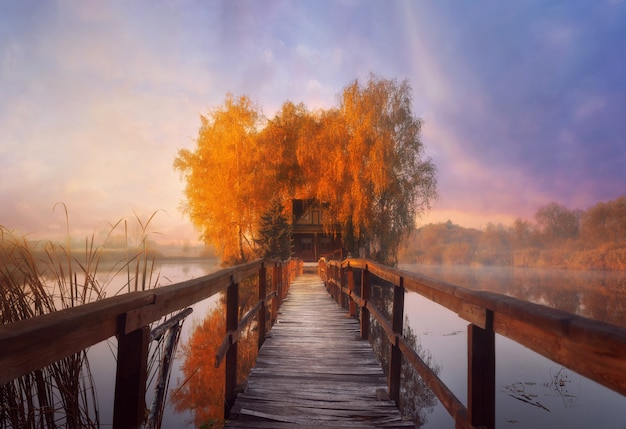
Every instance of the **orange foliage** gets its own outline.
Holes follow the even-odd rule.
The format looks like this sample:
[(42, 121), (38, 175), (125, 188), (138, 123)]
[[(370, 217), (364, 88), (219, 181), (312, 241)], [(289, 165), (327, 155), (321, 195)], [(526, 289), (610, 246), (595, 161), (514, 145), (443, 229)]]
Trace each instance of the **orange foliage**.
[(176, 393), (172, 398), (176, 411), (193, 410), (195, 427), (199, 427), (202, 423), (212, 419), (223, 419), (225, 382), (224, 367), (216, 368), (214, 366), (216, 352), (220, 345), (225, 331), (225, 319), (221, 311), (213, 311), (201, 324), (195, 328), (187, 343), (181, 346), (181, 352), (183, 356), (183, 362), (180, 368), (186, 380), (179, 380), (179, 387), (175, 388)]
[[(207, 316), (201, 325), (195, 327), (187, 343), (180, 346), (183, 361), (181, 367), (184, 379), (178, 380), (177, 387), (172, 390), (176, 393), (171, 397), (176, 410), (180, 412), (187, 410), (192, 410), (194, 417), (193, 423), (196, 428), (209, 421), (218, 422), (222, 420), (224, 416), (225, 371), (223, 361), (219, 368), (214, 367), (216, 353), (226, 333), (225, 315), (225, 305), (221, 305)], [(238, 358), (237, 383), (244, 383), (250, 370), (254, 365), (257, 354), (258, 334), (251, 329), (244, 332), (238, 343)]]
[(615, 270), (626, 270), (626, 246), (623, 241), (626, 236), (626, 196), (611, 201), (598, 203), (585, 211), (567, 209), (556, 203), (552, 203), (537, 210), (538, 225), (519, 218), (509, 227), (490, 224), (482, 231), (455, 225), (451, 222), (427, 225), (415, 230), (400, 256), (404, 263), (449, 264), (510, 265), (524, 267), (538, 267)]
[(203, 117), (195, 151), (180, 150), (174, 164), (186, 181), (186, 211), (206, 242), (214, 245), (225, 264), (244, 261), (254, 254), (255, 239), (262, 214), (268, 210), (272, 197), (278, 197), (286, 207), (292, 198), (313, 199), (328, 205), (329, 215), (324, 221), (327, 232), (332, 232), (340, 224), (346, 249), (352, 252), (364, 250), (366, 255), (387, 263), (395, 263), (399, 243), (414, 227), (415, 217), (430, 208), (430, 201), (436, 197), (435, 165), (424, 157), (424, 148), (420, 138), (422, 120), (414, 116), (411, 107), (411, 90), (408, 83), (371, 76), (364, 85), (355, 80), (340, 93), (338, 108), (312, 113), (302, 104), (285, 103), (273, 119), (264, 124), (262, 112), (244, 96), (236, 99), (228, 95), (224, 106), (213, 111), (209, 117)]
[(227, 264), (244, 261), (254, 254), (252, 240), (258, 219), (268, 206), (267, 202), (272, 188), (266, 181), (267, 176), (261, 167), (261, 150), (258, 144), (257, 133), (263, 121), (263, 116), (259, 109), (245, 95), (236, 99), (230, 94), (226, 97), (225, 106), (212, 112), (209, 117), (201, 116), (201, 125), (195, 151), (180, 149), (173, 165), (186, 178), (185, 194), (187, 198), (184, 208), (196, 228), (200, 230), (203, 241), (213, 244), (219, 257)]

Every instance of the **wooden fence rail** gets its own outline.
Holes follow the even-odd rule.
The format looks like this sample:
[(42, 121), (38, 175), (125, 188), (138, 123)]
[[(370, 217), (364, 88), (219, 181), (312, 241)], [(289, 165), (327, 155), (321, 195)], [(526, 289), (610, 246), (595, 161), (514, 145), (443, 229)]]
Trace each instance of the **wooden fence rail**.
[[(412, 273), (387, 267), (368, 260), (327, 261), (323, 259), (319, 261), (319, 272), (334, 298), (341, 304), (348, 299), (350, 315), (356, 315), (356, 305), (360, 308), (361, 337), (368, 339), (370, 316), (374, 317), (382, 327), (391, 344), (389, 376), (389, 395), (397, 401), (400, 387), (400, 368), (402, 355), (414, 367), (455, 421), (457, 428), (495, 428), (495, 333), (503, 335), (560, 364), (623, 395), (626, 395), (626, 328), (592, 320), (562, 311), (490, 292), (469, 290)], [(453, 311), (468, 322), (468, 402), (466, 407), (426, 364), (402, 337), (404, 291), (415, 292)], [(370, 299), (370, 287), (376, 277), (393, 284), (393, 302), (392, 321), (387, 320)], [(358, 289), (354, 283), (354, 270), (361, 271), (361, 283)]]
[[(113, 423), (114, 428), (139, 427), (144, 419), (148, 348), (150, 337), (150, 324), (171, 313), (176, 312), (225, 290), (227, 297), (227, 331), (223, 351), (226, 357), (226, 403), (233, 403), (236, 372), (237, 335), (256, 315), (259, 325), (259, 347), (263, 341), (265, 333), (266, 308), (271, 307), (272, 323), (275, 319), (278, 307), (286, 295), (290, 281), (302, 270), (302, 261), (292, 260), (286, 262), (262, 260), (256, 260), (192, 280), (141, 292), (134, 292), (5, 325), (0, 325), (0, 386), (21, 377), (114, 336), (118, 337), (118, 348)], [(259, 303), (238, 321), (238, 286), (241, 280), (258, 275)], [(267, 293), (266, 277), (268, 268), (272, 269), (271, 292)], [(224, 357), (218, 355), (219, 362)]]

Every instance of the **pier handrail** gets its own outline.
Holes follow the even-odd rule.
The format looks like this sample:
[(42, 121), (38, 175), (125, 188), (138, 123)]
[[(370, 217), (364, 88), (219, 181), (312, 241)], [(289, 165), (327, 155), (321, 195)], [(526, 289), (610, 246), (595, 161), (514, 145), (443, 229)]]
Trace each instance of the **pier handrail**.
[[(495, 427), (495, 333), (500, 334), (568, 368), (621, 394), (626, 396), (626, 328), (582, 317), (563, 311), (491, 292), (470, 290), (414, 273), (385, 266), (369, 260), (349, 259), (342, 262), (320, 259), (319, 273), (338, 303), (345, 297), (349, 298), (350, 314), (355, 316), (357, 304), (361, 310), (361, 337), (368, 338), (370, 314), (379, 322), (391, 344), (389, 379), (390, 396), (398, 402), (400, 385), (400, 369), (402, 354), (410, 362), (456, 422), (456, 427)], [(468, 403), (466, 408), (461, 402), (406, 342), (402, 334), (404, 295), (406, 291), (415, 292), (455, 313), (468, 322)], [(373, 275), (394, 285), (392, 321), (388, 321), (369, 298), (369, 288)], [(360, 294), (355, 293), (354, 270), (361, 270)]]
[[(251, 262), (220, 270), (206, 276), (170, 285), (139, 292), (133, 292), (7, 324), (0, 326), (0, 385), (35, 371), (116, 335), (118, 342), (118, 350), (113, 423), (113, 427), (138, 427), (144, 419), (148, 344), (150, 331), (149, 324), (167, 315), (208, 298), (222, 291), (227, 291), (227, 336), (231, 359), (235, 361), (235, 367), (226, 357), (226, 400), (233, 403), (236, 372), (236, 337), (232, 331), (239, 329), (236, 293), (240, 281), (254, 275), (259, 275), (259, 303), (253, 309), (255, 313), (241, 319), (245, 322), (250, 322), (256, 314), (260, 325), (259, 347), (263, 340), (265, 332), (266, 304), (271, 300), (272, 318), (274, 322), (280, 301), (286, 296), (289, 283), (302, 269), (302, 261), (292, 259), (285, 262), (259, 259)], [(265, 290), (266, 269), (273, 265), (272, 289), (268, 295)]]

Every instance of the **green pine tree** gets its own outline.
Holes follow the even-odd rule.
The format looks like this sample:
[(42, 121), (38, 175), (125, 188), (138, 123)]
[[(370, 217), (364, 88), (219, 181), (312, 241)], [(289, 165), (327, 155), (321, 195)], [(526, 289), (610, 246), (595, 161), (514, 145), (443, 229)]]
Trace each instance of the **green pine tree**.
[(274, 258), (284, 260), (288, 259), (291, 255), (291, 226), (287, 218), (283, 213), (284, 207), (279, 199), (275, 198), (269, 210), (261, 216), (259, 232), (259, 238), (255, 240), (259, 256), (272, 259)]

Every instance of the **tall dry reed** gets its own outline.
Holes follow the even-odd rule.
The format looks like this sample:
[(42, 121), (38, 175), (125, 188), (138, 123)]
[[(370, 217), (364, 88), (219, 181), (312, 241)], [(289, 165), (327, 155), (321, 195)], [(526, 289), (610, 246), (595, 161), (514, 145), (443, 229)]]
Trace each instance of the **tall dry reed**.
[[(86, 238), (83, 249), (72, 248), (69, 232), (69, 220), (66, 209), (63, 204), (68, 228), (66, 243), (34, 242), (0, 225), (0, 324), (9, 324), (17, 321), (99, 300), (105, 298), (108, 284), (102, 284), (96, 277), (104, 260), (110, 260), (111, 256), (120, 258), (109, 269), (116, 275), (124, 274), (128, 281), (112, 294), (149, 289), (158, 285), (159, 275), (155, 272), (155, 259), (150, 252), (148, 227), (156, 212), (145, 222), (136, 216), (138, 227), (135, 239), (131, 241), (127, 221), (121, 220), (112, 225), (101, 244), (96, 244), (95, 233)], [(44, 368), (0, 386), (0, 429), (11, 428), (83, 428), (100, 427), (100, 418), (96, 390), (87, 355), (88, 350), (83, 350)], [(151, 345), (149, 374), (157, 373), (162, 342), (156, 342)], [(125, 248), (121, 251), (108, 248), (107, 243), (114, 234), (125, 239)], [(110, 341), (110, 347), (116, 356), (115, 341)], [(124, 229), (123, 236), (120, 231), (123, 224)]]

